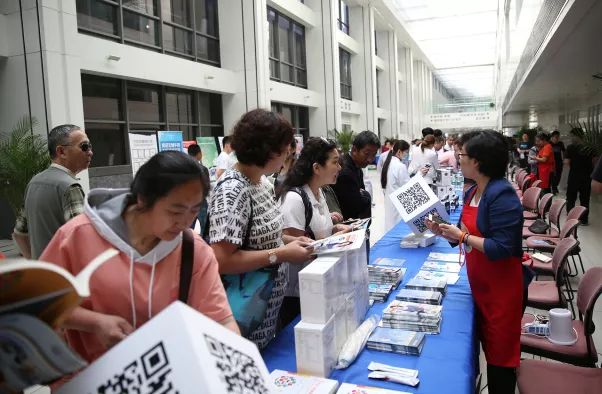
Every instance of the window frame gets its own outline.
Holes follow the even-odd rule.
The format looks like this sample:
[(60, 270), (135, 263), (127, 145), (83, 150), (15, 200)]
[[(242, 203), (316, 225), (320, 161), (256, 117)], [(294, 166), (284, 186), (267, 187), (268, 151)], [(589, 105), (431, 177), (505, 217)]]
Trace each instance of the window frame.
[[(307, 79), (307, 66), (306, 37), (305, 26), (288, 17), (283, 15), (271, 7), (267, 7), (270, 41), (270, 52), (273, 48), (276, 58), (270, 53), (268, 54), (270, 79), (279, 82), (307, 89), (308, 88)], [(289, 57), (293, 59), (292, 62), (280, 59), (280, 34), (279, 21), (281, 18), (287, 20), (289, 27), (287, 30), (288, 52)], [(302, 59), (297, 59), (297, 42), (295, 28), (299, 28), (302, 33)], [(282, 65), (291, 68), (293, 72), (292, 82), (282, 78)], [(269, 20), (271, 11), (275, 16), (273, 22)], [(299, 78), (299, 72), (304, 75), (304, 79)]]
[[(351, 53), (339, 47), (339, 60), (340, 82), (340, 92), (341, 98), (352, 101), (352, 86), (351, 63)], [(346, 71), (347, 69), (347, 75), (344, 75), (344, 67), (343, 63), (346, 57), (348, 61)]]
[[(121, 106), (119, 119), (107, 119), (87, 118), (84, 110), (84, 129), (88, 124), (111, 125), (120, 125), (121, 142), (125, 150), (125, 163), (112, 166), (122, 168), (124, 174), (131, 170), (131, 160), (128, 134), (137, 132), (136, 127), (148, 125), (147, 131), (174, 130), (181, 126), (192, 127), (192, 135), (183, 134), (184, 141), (191, 137), (194, 139), (198, 136), (224, 136), (222, 95), (203, 91), (174, 88), (163, 85), (144, 83), (125, 79), (108, 77), (87, 73), (80, 73), (82, 85), (86, 83), (85, 78), (100, 78), (113, 81), (117, 81), (119, 85)], [(144, 88), (159, 88), (159, 121), (140, 121), (130, 119), (128, 100), (128, 90), (129, 84)], [(167, 93), (178, 92), (192, 94), (192, 114), (193, 123), (184, 123), (171, 120), (167, 108)], [(202, 118), (201, 111), (201, 95), (207, 95), (209, 105), (218, 107), (222, 110), (216, 116), (221, 119), (221, 124), (205, 123), (201, 122)], [(110, 168), (104, 166), (89, 167), (94, 170)], [(206, 127), (212, 130), (209, 134), (203, 131)], [(212, 116), (212, 121), (217, 119)]]
[[(162, 6), (163, 1), (170, 1), (168, 0), (156, 0), (156, 15), (150, 15), (138, 10), (133, 9), (128, 7), (123, 4), (122, 0), (117, 1), (109, 0), (87, 0), (88, 4), (98, 3), (102, 3), (110, 6), (117, 10), (117, 18), (113, 23), (116, 25), (117, 35), (94, 29), (78, 24), (78, 32), (107, 39), (121, 43), (155, 51), (161, 53), (179, 57), (217, 67), (221, 67), (221, 54), (219, 32), (219, 23), (218, 0), (190, 0), (190, 18), (191, 26), (187, 26), (174, 22), (170, 19), (164, 18)], [(155, 45), (125, 37), (124, 32), (124, 12), (132, 13), (142, 17), (150, 19), (154, 21), (158, 27), (156, 33), (156, 39), (160, 45)], [(207, 2), (213, 2), (215, 12), (210, 16), (215, 18), (216, 31), (218, 36), (207, 34), (197, 30), (196, 21), (196, 8), (197, 2), (202, 2), (207, 10)], [(191, 41), (190, 46), (191, 52), (182, 52), (167, 46), (164, 40), (165, 36), (164, 30), (165, 28), (185, 31)], [(197, 38), (201, 37), (214, 43), (218, 53), (212, 53), (208, 51), (209, 56), (207, 58), (199, 56), (197, 48), (198, 47)], [(76, 15), (79, 15), (79, 11), (76, 11)]]
[(338, 29), (344, 33), (350, 36), (349, 10), (349, 6), (342, 0), (338, 0), (338, 12), (337, 21)]
[[(310, 135), (309, 118), (309, 107), (299, 106), (292, 104), (285, 103), (273, 101), (271, 103), (271, 110), (280, 114), (283, 114), (283, 109), (286, 108), (291, 111), (291, 124), (293, 128), (295, 134), (301, 134), (306, 142)], [(301, 127), (302, 116), (303, 118), (304, 116), (307, 123), (307, 127)]]

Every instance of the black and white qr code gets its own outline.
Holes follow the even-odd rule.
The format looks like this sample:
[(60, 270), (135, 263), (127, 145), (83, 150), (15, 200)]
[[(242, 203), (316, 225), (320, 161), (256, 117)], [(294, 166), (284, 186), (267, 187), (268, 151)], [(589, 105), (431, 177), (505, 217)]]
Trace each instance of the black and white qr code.
[(263, 394), (269, 391), (266, 383), (262, 375), (253, 358), (231, 347), (208, 335), (204, 334), (209, 351), (214, 358), (213, 361), (219, 372), (220, 378), (224, 384), (225, 389), (227, 393), (246, 394)]
[(160, 342), (147, 351), (139, 358), (126, 365), (121, 372), (115, 374), (104, 383), (98, 386), (94, 392), (98, 394), (176, 394), (180, 393), (170, 379), (173, 371), (170, 365), (163, 343)]
[(424, 232), (428, 229), (425, 222), (425, 218), (426, 220), (430, 214), (441, 217), (436, 208), (429, 211), (412, 221), (412, 223), (416, 228), (419, 232), (423, 233)]
[(429, 201), (429, 196), (422, 187), (422, 184), (416, 183), (407, 190), (396, 196), (398, 200), (407, 214), (411, 214), (413, 212), (421, 206)]

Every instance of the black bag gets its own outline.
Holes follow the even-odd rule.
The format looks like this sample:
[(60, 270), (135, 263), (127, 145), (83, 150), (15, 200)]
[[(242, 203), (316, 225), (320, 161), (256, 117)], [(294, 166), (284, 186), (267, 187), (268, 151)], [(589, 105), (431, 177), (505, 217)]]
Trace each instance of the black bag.
[(299, 187), (294, 187), (289, 190), (300, 195), (304, 206), (305, 218), (305, 235), (310, 238), (315, 239), (315, 235), (310, 227), (310, 223), (312, 219), (313, 215), (313, 208), (309, 197), (303, 188)]
[(528, 228), (532, 233), (539, 234), (546, 234), (550, 227), (543, 219), (536, 219)]
[(185, 229), (183, 232), (181, 261), (179, 285), (179, 294), (178, 298), (182, 303), (187, 303), (191, 279), (194, 260), (194, 237), (191, 229)]

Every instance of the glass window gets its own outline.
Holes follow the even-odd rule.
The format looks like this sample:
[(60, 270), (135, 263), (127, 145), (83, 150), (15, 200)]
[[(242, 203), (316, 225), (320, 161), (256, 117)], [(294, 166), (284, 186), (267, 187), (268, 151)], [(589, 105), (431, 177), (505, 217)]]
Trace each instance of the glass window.
[(195, 14), (196, 28), (197, 32), (215, 37), (219, 37), (218, 18), (217, 0), (195, 0)]
[(123, 7), (127, 8), (136, 12), (148, 15), (156, 16), (157, 4), (157, 0), (122, 0)]
[(347, 4), (342, 0), (338, 0), (338, 24), (339, 30), (343, 31), (344, 33), (349, 34), (349, 8)]
[(130, 121), (141, 122), (161, 122), (163, 118), (161, 111), (160, 90), (158, 86), (134, 83), (128, 83), (127, 94), (127, 100), (129, 119)]
[(168, 53), (183, 54), (193, 60), (220, 67), (219, 25), (218, 20), (218, 4), (216, 0), (76, 0), (78, 24), (81, 32), (91, 34), (105, 36), (115, 40), (123, 39), (128, 44), (150, 48), (159, 51), (163, 49)]
[(351, 54), (348, 52), (340, 48), (339, 51), (340, 80), (341, 97), (348, 100), (352, 100), (351, 70)]
[(268, 8), (269, 39), (270, 61), (270, 75), (271, 79), (291, 84), (302, 87), (307, 87), (307, 81), (305, 37), (305, 28), (301, 25), (282, 15), (278, 14), (275, 10)]
[(200, 116), (199, 123), (202, 125), (213, 125), (213, 126), (222, 124), (222, 104), (221, 95), (199, 92), (198, 96), (199, 98), (199, 104)]
[(124, 10), (123, 12), (124, 34), (124, 38), (130, 40), (159, 47), (158, 34), (158, 22), (152, 19), (132, 12)]
[(162, 6), (162, 15), (163, 19), (180, 25), (190, 27), (192, 23), (191, 22), (191, 11), (190, 9), (192, 0), (162, 0), (161, 4)]
[(273, 102), (271, 106), (273, 112), (277, 112), (283, 115), (286, 119), (290, 121), (293, 127), (295, 133), (303, 135), (304, 140), (308, 140), (306, 139), (309, 138), (309, 117), (308, 108), (304, 107), (291, 105)]
[(91, 75), (82, 75), (82, 93), (85, 118), (89, 120), (93, 119), (98, 120), (123, 120), (121, 83), (119, 80)]
[(117, 16), (118, 9), (117, 5), (113, 5), (99, 0), (77, 0), (76, 4), (77, 10), (77, 21), (79, 27), (113, 35), (118, 35)]
[(125, 133), (123, 124), (114, 124), (87, 122), (86, 120), (85, 125), (86, 132), (93, 146), (94, 153), (90, 167), (98, 167), (120, 165), (124, 165), (128, 164), (128, 159), (126, 155)]
[(182, 53), (189, 55), (192, 55), (193, 50), (192, 37), (192, 32), (170, 25), (164, 24), (163, 27), (163, 40), (165, 49)]
[(188, 92), (178, 91), (168, 91), (166, 95), (167, 114), (167, 118), (170, 124), (175, 123), (180, 123), (191, 124), (195, 122), (193, 108), (193, 94)]

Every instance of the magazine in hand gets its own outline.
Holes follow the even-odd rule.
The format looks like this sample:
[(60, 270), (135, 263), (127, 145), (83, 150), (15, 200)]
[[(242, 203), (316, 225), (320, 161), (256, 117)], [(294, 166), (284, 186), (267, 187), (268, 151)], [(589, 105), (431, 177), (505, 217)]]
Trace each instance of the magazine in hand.
[(348, 225), (352, 228), (352, 232), (353, 231), (370, 228), (371, 222), (372, 218), (367, 218), (363, 219), (348, 219), (342, 222), (341, 223), (341, 224)]
[(318, 240), (308, 246), (313, 248), (313, 254), (318, 255), (348, 251), (358, 249), (364, 242), (366, 238), (366, 231), (365, 229), (332, 236), (324, 239)]
[(115, 249), (108, 249), (93, 260), (75, 277), (61, 267), (50, 263), (19, 258), (5, 260), (0, 263), (0, 361), (0, 389), (17, 392), (34, 385), (47, 383), (83, 368), (87, 364), (68, 347), (54, 330), (68, 315), (71, 310), (79, 305), (81, 299), (90, 296), (89, 281), (94, 271), (118, 253)]

